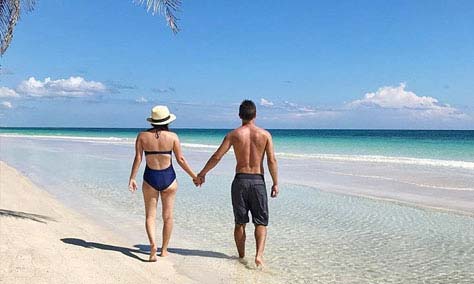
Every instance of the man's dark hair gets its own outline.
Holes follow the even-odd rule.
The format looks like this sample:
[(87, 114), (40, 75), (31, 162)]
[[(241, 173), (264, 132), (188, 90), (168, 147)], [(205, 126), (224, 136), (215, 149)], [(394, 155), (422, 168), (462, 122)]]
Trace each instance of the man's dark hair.
[(241, 104), (239, 110), (239, 115), (242, 120), (250, 121), (256, 117), (256, 107), (255, 103), (250, 100), (244, 100)]

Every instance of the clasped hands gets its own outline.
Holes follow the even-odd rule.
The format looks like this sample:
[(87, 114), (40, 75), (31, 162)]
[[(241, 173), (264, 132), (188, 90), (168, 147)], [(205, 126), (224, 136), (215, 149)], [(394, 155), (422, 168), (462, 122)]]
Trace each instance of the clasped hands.
[(198, 187), (202, 186), (203, 183), (205, 183), (205, 175), (204, 175), (200, 173), (194, 178), (193, 177), (193, 182), (196, 187)]

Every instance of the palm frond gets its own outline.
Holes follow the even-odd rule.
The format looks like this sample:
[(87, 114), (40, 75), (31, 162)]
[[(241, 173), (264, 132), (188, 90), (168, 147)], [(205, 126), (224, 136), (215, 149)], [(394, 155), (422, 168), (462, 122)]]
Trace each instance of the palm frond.
[(20, 17), (21, 10), (31, 11), (35, 4), (36, 0), (0, 0), (0, 55), (3, 55), (8, 48), (13, 36), (13, 32), (16, 25)]
[(179, 32), (179, 28), (177, 24), (178, 19), (175, 15), (175, 13), (179, 12), (181, 5), (181, 0), (135, 0), (133, 1), (139, 5), (145, 5), (148, 13), (150, 10), (153, 16), (158, 13), (163, 15), (166, 19), (168, 25), (175, 34)]

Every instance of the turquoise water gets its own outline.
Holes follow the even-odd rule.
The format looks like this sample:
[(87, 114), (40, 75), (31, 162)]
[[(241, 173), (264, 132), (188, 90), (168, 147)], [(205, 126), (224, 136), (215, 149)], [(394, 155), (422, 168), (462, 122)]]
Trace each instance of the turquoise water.
[[(428, 131), (422, 130), (270, 130), (273, 136), (277, 151), (282, 155), (298, 157), (302, 156), (327, 159), (377, 160), (401, 162), (393, 158), (407, 158), (467, 162), (474, 162), (474, 131), (463, 131), (441, 130)], [(144, 129), (58, 128), (0, 128), (0, 135), (24, 135), (74, 137), (97, 139), (127, 143), (132, 143), (138, 132)], [(230, 130), (220, 129), (174, 129), (179, 135), (183, 143), (190, 147), (217, 147), (225, 135)], [(423, 161), (409, 160), (414, 163)], [(467, 164), (468, 168), (474, 165), (474, 164)], [(393, 159), (387, 160), (386, 156)]]
[[(199, 257), (174, 255), (175, 267), (182, 273), (189, 273), (199, 282), (203, 282), (199, 274), (213, 273), (217, 275), (215, 283), (445, 283), (474, 283), (474, 217), (429, 210), (365, 198), (325, 192), (325, 185), (317, 186), (319, 180), (325, 178), (341, 184), (341, 176), (333, 176), (319, 169), (317, 171), (298, 160), (281, 158), (279, 162), (282, 176), (292, 168), (300, 166), (288, 175), (299, 180), (305, 177), (311, 186), (304, 186), (293, 183), (290, 178), (282, 178), (280, 183), (281, 195), (276, 199), (270, 199), (270, 223), (265, 256), (268, 268), (262, 272), (256, 271), (249, 265), (243, 265), (231, 258)], [(126, 188), (133, 155), (133, 146), (128, 140), (124, 143), (111, 141), (40, 138), (22, 137), (0, 137), (0, 158), (15, 167), (69, 206), (111, 227), (131, 239), (130, 246), (146, 247), (146, 237), (143, 225), (143, 201), (140, 193), (130, 194)], [(177, 168), (179, 187), (175, 209), (175, 229), (171, 244), (173, 248), (204, 251), (211, 255), (223, 255), (231, 257), (236, 254), (232, 237), (233, 221), (229, 190), (233, 174), (233, 157), (229, 155), (207, 176), (207, 183), (197, 190), (181, 169)], [(396, 164), (376, 168), (392, 179), (400, 171), (405, 175), (429, 180), (444, 173), (449, 186), (463, 178), (467, 181), (462, 187), (472, 186), (474, 171), (455, 168), (437, 167), (423, 168), (414, 175), (412, 165)], [(202, 131), (198, 136), (192, 131), (181, 130), (181, 140), (191, 143), (210, 143), (226, 131)], [(189, 147), (184, 152), (192, 167), (196, 169), (203, 165), (210, 153)], [(363, 169), (373, 171), (373, 165), (342, 163), (322, 162), (329, 165), (331, 170), (350, 172)], [(362, 188), (374, 186), (385, 188), (384, 179), (353, 180), (352, 175), (346, 183)], [(133, 137), (136, 133), (108, 130), (98, 137)], [(251, 264), (254, 248), (251, 225), (249, 225), (247, 252)], [(285, 141), (311, 138), (285, 138), (281, 132), (274, 135)], [(64, 136), (75, 136), (79, 132), (61, 130)], [(411, 196), (415, 189), (403, 184), (397, 190), (408, 189)], [(88, 131), (80, 129), (82, 137), (92, 137)], [(457, 141), (461, 138), (445, 137), (443, 139)], [(348, 138), (347, 133), (341, 138), (332, 138), (340, 141)], [(439, 187), (433, 192), (449, 191)], [(353, 138), (370, 140), (366, 134), (361, 138)], [(422, 187), (423, 192), (430, 190)]]

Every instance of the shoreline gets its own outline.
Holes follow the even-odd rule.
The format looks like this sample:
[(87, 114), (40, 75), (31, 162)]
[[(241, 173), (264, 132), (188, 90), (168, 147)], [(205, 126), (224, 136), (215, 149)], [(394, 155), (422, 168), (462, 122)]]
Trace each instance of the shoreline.
[[(440, 256), (434, 255), (425, 260), (422, 253), (411, 260), (411, 266), (426, 260), (434, 271), (422, 271), (412, 277), (442, 276), (435, 263), (441, 262), (449, 266), (454, 265), (457, 251), (465, 251), (473, 235), (468, 231), (460, 237), (447, 231), (446, 223), (451, 225), (453, 232), (472, 224), (472, 220), (435, 209), (430, 210), (421, 206), (406, 204), (380, 197), (387, 195), (426, 203), (433, 194), (438, 202), (465, 200), (471, 204), (473, 199), (467, 199), (473, 192), (441, 190), (408, 186), (407, 182), (443, 185), (445, 180), (454, 186), (463, 186), (461, 182), (450, 179), (459, 175), (453, 171), (438, 173), (414, 167), (397, 169), (359, 164), (358, 168), (352, 164), (305, 162), (281, 159), (281, 179), (285, 187), (280, 198), (270, 201), (274, 219), (269, 233), (266, 253), (269, 270), (261, 272), (237, 262), (231, 232), (233, 228), (228, 192), (228, 186), (232, 178), (233, 164), (232, 156), (228, 155), (209, 179), (210, 183), (201, 189), (196, 189), (188, 179), (180, 176), (180, 196), (177, 200), (176, 225), (170, 245), (170, 257), (162, 260), (169, 263), (169, 275), (177, 283), (225, 283), (258, 280), (262, 283), (283, 283), (300, 279), (310, 280), (315, 275), (328, 282), (336, 277), (346, 283), (351, 279), (378, 279), (377, 273), (389, 267), (384, 261), (388, 259), (392, 264), (411, 255), (412, 249), (432, 251), (439, 239), (445, 239), (450, 249)], [(46, 262), (42, 269), (51, 270), (60, 269), (57, 283), (80, 281), (85, 270), (101, 275), (106, 270), (119, 277), (115, 271), (128, 261), (141, 271), (149, 267), (160, 271), (156, 278), (146, 271), (144, 281), (173, 282), (169, 280), (162, 280), (164, 275), (162, 267), (142, 262), (130, 255), (136, 254), (140, 259), (148, 259), (146, 234), (143, 225), (143, 202), (141, 194), (130, 196), (124, 184), (129, 168), (130, 147), (111, 147), (99, 144), (92, 146), (81, 143), (47, 142), (31, 139), (23, 140), (24, 144), (12, 143), (19, 140), (6, 140), (2, 147), (7, 147), (3, 158), (18, 170), (11, 169), (20, 181), (26, 176), (40, 186), (38, 196), (45, 195), (70, 211), (73, 216), (80, 215), (82, 221), (66, 221), (67, 226), (58, 227), (55, 222), (46, 220), (48, 228), (56, 227), (55, 236), (35, 253), (42, 256), (51, 242), (60, 254), (52, 257), (64, 258), (62, 249), (74, 250), (73, 258), (77, 257), (90, 262), (92, 253), (103, 255), (91, 258), (96, 262), (76, 265), (77, 270), (70, 272), (63, 266), (72, 266), (68, 259), (50, 268), (52, 261)], [(35, 204), (17, 202), (17, 208), (4, 209), (48, 216), (55, 212)], [(208, 155), (199, 151), (189, 151), (186, 156), (190, 163), (198, 166)], [(71, 227), (83, 228), (90, 220), (95, 224), (92, 237), (82, 236), (89, 231), (82, 228), (78, 234), (70, 234)], [(4, 188), (10, 187), (10, 195), (16, 197), (15, 184), (6, 186), (1, 184), (0, 209), (10, 202), (4, 196)], [(14, 270), (18, 253), (9, 256), (4, 248), (0, 253), (5, 254), (9, 264), (0, 274), (1, 278), (7, 269)], [(28, 271), (31, 279), (47, 282), (43, 272), (30, 272), (24, 267), (23, 272)], [(406, 275), (397, 270), (395, 274), (387, 275), (387, 279), (408, 279)], [(466, 264), (461, 270), (462, 279), (472, 279)], [(252, 256), (254, 241), (249, 238), (248, 257)], [(382, 246), (366, 246), (381, 239), (386, 240)], [(389, 173), (391, 178), (368, 179), (367, 176), (381, 176)], [(87, 273), (87, 283), (100, 282)], [(22, 248), (22, 244), (10, 241), (9, 247)], [(23, 231), (30, 230), (27, 223), (17, 236), (21, 240)], [(140, 280), (125, 277), (121, 282), (136, 282)], [(77, 281), (68, 281), (67, 272), (75, 276)], [(33, 236), (35, 240), (44, 238), (35, 230)], [(160, 230), (161, 221), (158, 216), (156, 229)], [(26, 205), (35, 210), (31, 211), (21, 210)], [(66, 151), (76, 154), (63, 158)], [(432, 230), (433, 235), (425, 235), (426, 230)], [(294, 248), (295, 241), (303, 248)], [(138, 274), (128, 267), (129, 274)], [(0, 177), (4, 183), (3, 166)], [(97, 267), (109, 265), (104, 271)], [(24, 191), (21, 195), (29, 197)]]
[[(470, 160), (460, 160), (444, 158), (435, 158), (419, 156), (370, 154), (326, 153), (281, 152), (277, 151), (275, 155), (279, 158), (293, 160), (305, 160), (327, 162), (368, 163), (379, 165), (384, 165), (389, 164), (403, 166), (418, 166), (433, 167), (441, 169), (453, 170), (470, 171), (474, 171), (474, 161)], [(0, 133), (0, 138), (13, 139), (23, 138), (28, 139), (36, 139), (46, 141), (56, 141), (74, 142), (96, 144), (109, 144), (119, 146), (134, 146), (135, 137), (95, 136), (48, 135), (46, 135), (34, 134), (36, 135)], [(190, 143), (182, 140), (182, 148), (207, 152), (213, 152), (219, 147), (219, 141), (214, 144)], [(460, 190), (474, 190), (474, 188), (461, 189)]]
[(113, 283), (122, 282), (131, 283), (156, 281), (170, 283), (193, 283), (193, 280), (177, 272), (174, 266), (173, 257), (167, 258), (160, 258), (154, 263), (147, 263), (148, 253), (140, 248), (131, 247), (129, 243), (115, 234), (72, 210), (67, 208), (50, 194), (37, 186), (15, 169), (0, 160), (0, 234), (2, 238), (0, 245), (0, 252), (2, 259), (0, 274), (3, 283), (72, 283)]

